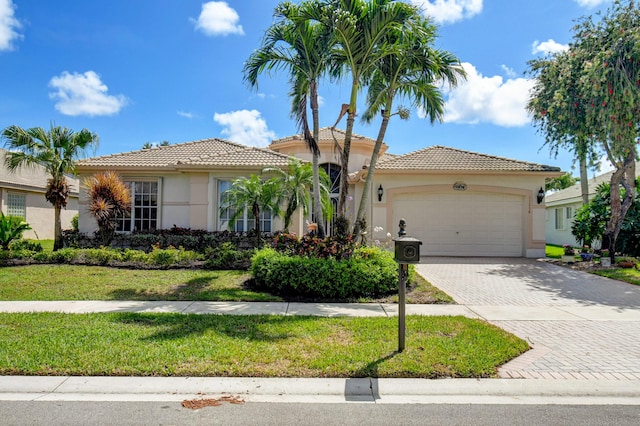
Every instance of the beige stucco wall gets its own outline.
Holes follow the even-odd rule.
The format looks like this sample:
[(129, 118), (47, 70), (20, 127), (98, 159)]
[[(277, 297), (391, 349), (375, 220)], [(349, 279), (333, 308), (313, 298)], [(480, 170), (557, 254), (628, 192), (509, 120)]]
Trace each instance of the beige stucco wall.
[[(54, 239), (54, 208), (45, 198), (44, 193), (0, 188), (0, 211), (7, 215), (7, 199), (9, 193), (20, 194), (26, 195), (26, 222), (31, 226), (32, 230), (26, 231), (23, 235), (24, 238), (31, 239)], [(67, 207), (61, 211), (61, 221), (62, 229), (71, 229), (71, 220), (78, 212), (78, 198), (74, 196), (69, 197)]]

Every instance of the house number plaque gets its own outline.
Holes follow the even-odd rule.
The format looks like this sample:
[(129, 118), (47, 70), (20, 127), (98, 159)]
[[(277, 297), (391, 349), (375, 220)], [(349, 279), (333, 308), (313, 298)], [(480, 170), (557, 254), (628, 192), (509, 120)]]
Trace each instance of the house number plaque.
[(463, 182), (457, 182), (453, 184), (453, 189), (457, 191), (464, 191), (467, 189), (467, 185)]

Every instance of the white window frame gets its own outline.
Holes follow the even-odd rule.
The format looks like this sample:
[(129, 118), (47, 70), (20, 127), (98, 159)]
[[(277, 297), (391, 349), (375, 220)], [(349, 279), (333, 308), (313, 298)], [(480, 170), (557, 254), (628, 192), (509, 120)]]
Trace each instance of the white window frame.
[[(253, 230), (255, 226), (253, 215), (249, 213), (246, 207), (242, 216), (237, 219), (232, 229), (228, 229), (228, 224), (229, 220), (233, 214), (231, 209), (218, 209), (218, 230), (221, 231), (227, 230), (237, 232), (247, 232)], [(273, 232), (273, 216), (271, 210), (267, 211), (260, 211), (260, 228), (261, 232)], [(232, 183), (232, 180), (218, 179), (217, 183), (218, 197), (218, 206), (222, 206), (223, 195), (225, 191), (229, 189)]]
[[(128, 186), (131, 192), (131, 211), (130, 216), (118, 219), (117, 232), (124, 233), (130, 233), (134, 231), (141, 231), (161, 229), (161, 210), (162, 202), (161, 198), (162, 192), (162, 178), (125, 178), (123, 180), (124, 184)], [(139, 229), (137, 228), (144, 221), (150, 225), (155, 220), (155, 227), (151, 227)], [(148, 217), (139, 218), (140, 213), (145, 214), (145, 209), (148, 213)], [(154, 184), (156, 189), (155, 194), (151, 191)], [(155, 218), (152, 217), (155, 210)], [(139, 200), (141, 204), (136, 204)]]
[(563, 208), (556, 208), (555, 210), (554, 208), (555, 224), (555, 229), (558, 230), (564, 230), (565, 228), (565, 217), (564, 219), (565, 209)]
[(26, 221), (27, 217), (26, 201), (27, 195), (22, 193), (7, 192), (7, 216), (13, 216), (20, 217)]

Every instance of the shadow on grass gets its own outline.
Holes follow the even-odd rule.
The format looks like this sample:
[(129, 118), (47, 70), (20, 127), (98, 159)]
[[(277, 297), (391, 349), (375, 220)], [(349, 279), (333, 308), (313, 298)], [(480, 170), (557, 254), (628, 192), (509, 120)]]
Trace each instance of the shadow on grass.
[(225, 287), (220, 286), (216, 287), (216, 281), (220, 275), (212, 274), (205, 276), (199, 277), (189, 280), (185, 283), (171, 287), (170, 289), (161, 292), (150, 290), (144, 290), (133, 288), (122, 288), (114, 290), (110, 294), (110, 299), (115, 300), (150, 301), (234, 301), (257, 302), (280, 301), (283, 299), (265, 292), (255, 291), (250, 285), (250, 281), (246, 280), (234, 287), (229, 286)]
[(119, 323), (147, 327), (153, 329), (154, 333), (142, 339), (143, 341), (172, 340), (179, 339), (195, 335), (203, 335), (209, 331), (240, 340), (273, 342), (298, 337), (291, 331), (293, 323), (316, 321), (321, 318), (309, 316), (293, 316), (289, 317), (272, 315), (211, 315), (189, 314), (117, 313), (114, 320)]

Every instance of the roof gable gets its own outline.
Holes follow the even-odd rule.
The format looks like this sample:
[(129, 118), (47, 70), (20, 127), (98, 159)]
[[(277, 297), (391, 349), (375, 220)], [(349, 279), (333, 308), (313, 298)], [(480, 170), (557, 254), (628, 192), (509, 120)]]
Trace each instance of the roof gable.
[[(40, 192), (46, 191), (47, 184), (50, 177), (44, 167), (36, 164), (28, 166), (23, 166), (13, 171), (9, 170), (5, 162), (5, 156), (10, 152), (0, 147), (0, 187), (4, 186), (13, 187), (17, 189), (34, 190)], [(79, 183), (77, 179), (70, 176), (65, 176), (70, 186), (70, 190), (72, 194), (78, 194)]]
[(464, 171), (535, 172), (559, 172), (561, 168), (510, 159), (467, 151), (441, 146), (433, 146), (379, 162), (376, 168), (380, 170), (409, 170), (432, 171)]
[(288, 164), (289, 157), (285, 155), (265, 149), (245, 146), (218, 138), (211, 138), (190, 142), (164, 146), (86, 159), (77, 163), (78, 168), (138, 168), (161, 169), (171, 168), (176, 169), (201, 166), (236, 167), (251, 166), (284, 166)]
[[(329, 141), (333, 142), (334, 135), (340, 144), (345, 140), (346, 131), (336, 128), (333, 129), (333, 133), (331, 127), (324, 127), (319, 130), (319, 141)], [(287, 142), (304, 141), (303, 133), (298, 134), (278, 139), (272, 141), (272, 145), (282, 144)], [(374, 144), (375, 140), (358, 134), (352, 133), (352, 143), (356, 141), (362, 141)]]

